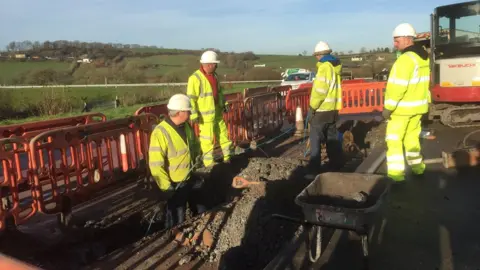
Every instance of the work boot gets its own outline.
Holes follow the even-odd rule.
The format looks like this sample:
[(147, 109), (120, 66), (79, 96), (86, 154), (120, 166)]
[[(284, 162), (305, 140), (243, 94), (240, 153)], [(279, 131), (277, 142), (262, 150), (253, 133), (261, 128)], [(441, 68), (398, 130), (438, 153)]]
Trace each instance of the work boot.
[(177, 216), (177, 223), (175, 224), (180, 224), (184, 222), (185, 220), (185, 208), (183, 207), (178, 207), (176, 208)]
[(167, 207), (165, 214), (165, 220), (164, 225), (166, 229), (169, 229), (173, 227), (174, 226), (174, 222), (172, 212)]

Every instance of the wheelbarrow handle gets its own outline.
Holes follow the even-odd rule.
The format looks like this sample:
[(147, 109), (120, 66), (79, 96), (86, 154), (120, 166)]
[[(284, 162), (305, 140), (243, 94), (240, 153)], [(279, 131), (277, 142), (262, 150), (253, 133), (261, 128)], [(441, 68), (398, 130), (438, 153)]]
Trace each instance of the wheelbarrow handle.
[(311, 224), (306, 221), (302, 219), (298, 218), (291, 217), (279, 214), (273, 214), (272, 213), (271, 218), (275, 218), (282, 219), (292, 222), (304, 225)]

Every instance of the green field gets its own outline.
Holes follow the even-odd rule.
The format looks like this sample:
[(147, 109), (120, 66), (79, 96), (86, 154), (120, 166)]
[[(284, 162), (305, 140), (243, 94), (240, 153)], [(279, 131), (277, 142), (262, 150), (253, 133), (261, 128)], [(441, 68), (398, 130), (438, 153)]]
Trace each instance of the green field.
[[(96, 58), (93, 63), (78, 64), (66, 61), (50, 60), (37, 61), (31, 60), (8, 60), (0, 61), (0, 84), (13, 85), (45, 85), (45, 88), (0, 89), (0, 119), (2, 124), (30, 121), (81, 113), (85, 101), (93, 106), (92, 111), (105, 111), (111, 118), (132, 113), (143, 104), (164, 102), (173, 94), (185, 91), (185, 86), (177, 87), (166, 86), (158, 87), (92, 87), (76, 88), (68, 87), (69, 84), (116, 84), (186, 82), (191, 73), (199, 68), (198, 56), (185, 51), (181, 52), (174, 49), (131, 49), (136, 52), (127, 56), (111, 58), (105, 57)], [(240, 81), (277, 80), (281, 79), (280, 73), (288, 68), (304, 68), (315, 71), (316, 59), (310, 56), (268, 55), (246, 54), (220, 54), (221, 62), (217, 71), (221, 81)], [(354, 77), (369, 77), (387, 67), (389, 69), (395, 57), (393, 53), (379, 53), (369, 53), (370, 60), (352, 63), (351, 56), (344, 55), (338, 56), (344, 65), (344, 71), (352, 71)], [(253, 83), (255, 84), (224, 84), (225, 93), (240, 91), (244, 88), (262, 86), (266, 84)], [(122, 107), (112, 110), (112, 107), (117, 97)], [(49, 84), (66, 85), (62, 88), (47, 87)], [(374, 60), (379, 56), (385, 57), (385, 61)], [(254, 67), (255, 64), (265, 64), (265, 67)], [(175, 53), (170, 56), (164, 53)]]
[(27, 61), (23, 62), (9, 61), (0, 62), (0, 84), (4, 85), (9, 83), (14, 79), (28, 72), (32, 72), (47, 69), (52, 69), (58, 71), (65, 71), (69, 69), (70, 63), (66, 62), (52, 61), (43, 61), (39, 62)]
[[(199, 66), (198, 56), (185, 54), (186, 55), (155, 55), (147, 57), (127, 57), (119, 62), (97, 60), (102, 63), (81, 64), (72, 72), (72, 62), (60, 62), (56, 60), (48, 60), (37, 62), (28, 60), (23, 62), (13, 61), (0, 61), (0, 83), (21, 85), (30, 84), (36, 84), (44, 78), (37, 78), (43, 76), (33, 73), (50, 68), (63, 74), (63, 81), (67, 81), (71, 84), (126, 83), (171, 82), (185, 82), (187, 77)], [(287, 68), (300, 68), (315, 69), (316, 60), (311, 56), (265, 55), (257, 55), (258, 59), (245, 61), (230, 59), (228, 55), (222, 60), (217, 71), (222, 80), (249, 80), (253, 73), (260, 74), (264, 73), (264, 79), (280, 79), (280, 73)], [(367, 62), (356, 62), (361, 66), (357, 68), (344, 68), (352, 71), (356, 77), (371, 76), (371, 70), (372, 61)], [(393, 53), (374, 53), (372, 57), (384, 56), (386, 61), (376, 63), (375, 71), (377, 72), (384, 67), (389, 67), (394, 58)], [(338, 56), (344, 65), (352, 65), (351, 56)], [(266, 68), (252, 68), (256, 64), (265, 64)]]
[[(50, 118), (80, 114), (83, 107), (83, 100), (93, 104), (92, 111), (107, 112), (110, 117), (119, 116), (132, 113), (140, 107), (146, 104), (156, 104), (164, 102), (172, 95), (176, 93), (185, 93), (186, 89), (184, 85), (174, 87), (113, 87), (59, 88), (33, 88), (11, 89), (0, 89), (0, 111), (2, 111), (0, 124), (8, 124), (33, 121)], [(235, 92), (239, 92), (246, 88), (264, 86), (268, 84), (264, 83), (254, 83), (252, 84), (242, 84), (224, 85), (224, 91), (226, 94)], [(120, 107), (116, 109), (112, 108), (115, 100), (118, 96), (120, 103)]]

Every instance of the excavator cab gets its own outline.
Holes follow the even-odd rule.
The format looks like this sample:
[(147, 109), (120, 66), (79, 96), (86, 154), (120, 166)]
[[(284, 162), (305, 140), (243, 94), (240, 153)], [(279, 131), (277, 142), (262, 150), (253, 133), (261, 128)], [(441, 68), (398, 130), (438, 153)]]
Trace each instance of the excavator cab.
[[(431, 96), (434, 104), (430, 107), (429, 119), (439, 118), (443, 124), (454, 127), (480, 126), (480, 0), (436, 7), (431, 17), (431, 31), (428, 38), (430, 43), (431, 67), (432, 74), (431, 83)], [(428, 42), (417, 37), (416, 42)]]

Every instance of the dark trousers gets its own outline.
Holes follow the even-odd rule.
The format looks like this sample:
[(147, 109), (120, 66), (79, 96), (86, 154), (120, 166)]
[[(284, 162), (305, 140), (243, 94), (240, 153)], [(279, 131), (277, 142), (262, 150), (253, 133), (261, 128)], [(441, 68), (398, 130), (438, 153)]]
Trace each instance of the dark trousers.
[(341, 143), (338, 138), (338, 132), (335, 121), (325, 121), (320, 114), (315, 114), (310, 123), (310, 144), (311, 152), (309, 164), (309, 169), (313, 172), (319, 172), (321, 167), (321, 145), (326, 143), (326, 149), (329, 160), (329, 166), (332, 169), (340, 169), (343, 164), (343, 151)]
[(167, 204), (165, 224), (167, 228), (185, 221), (187, 203), (194, 215), (202, 213), (205, 209), (202, 203), (202, 196), (201, 187), (195, 187), (195, 184), (201, 179), (191, 178), (184, 184), (179, 186), (174, 192), (172, 196), (168, 199)]

